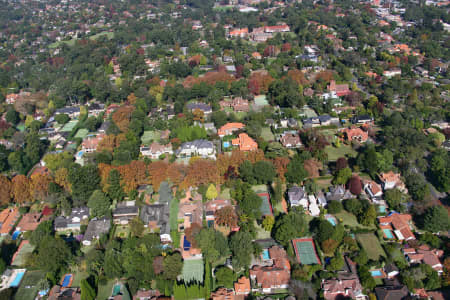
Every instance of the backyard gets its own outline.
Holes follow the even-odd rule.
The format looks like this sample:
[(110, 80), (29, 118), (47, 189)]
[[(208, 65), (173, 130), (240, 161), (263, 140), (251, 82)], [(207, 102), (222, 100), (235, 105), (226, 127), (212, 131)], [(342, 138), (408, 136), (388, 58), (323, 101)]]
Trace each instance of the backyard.
[(141, 139), (141, 140), (144, 145), (149, 145), (152, 141), (159, 142), (160, 138), (160, 133), (157, 131), (145, 131), (142, 136)]
[(188, 260), (184, 260), (184, 262), (182, 272), (182, 279), (187, 283), (191, 281), (198, 282), (200, 283), (203, 282), (204, 266), (203, 261), (202, 259), (186, 259)]
[(366, 252), (369, 259), (376, 261), (378, 261), (379, 260), (381, 256), (386, 257), (385, 251), (383, 249), (377, 237), (372, 233), (364, 233), (362, 234), (357, 234), (356, 236), (358, 241)]
[(342, 211), (336, 214), (334, 214), (335, 216), (339, 221), (341, 223), (345, 226), (347, 226), (353, 228), (371, 229), (375, 230), (376, 226), (375, 225), (365, 226), (359, 223), (358, 222), (356, 216), (344, 210), (342, 210)]
[(275, 138), (270, 128), (268, 127), (263, 127), (261, 131), (261, 137), (266, 141), (273, 141)]
[(336, 161), (338, 158), (343, 157), (356, 157), (357, 153), (355, 150), (353, 150), (351, 146), (347, 145), (341, 144), (342, 145), (338, 148), (335, 147), (330, 145), (325, 148), (325, 151), (328, 155), (328, 160), (331, 161)]
[(42, 271), (28, 271), (25, 275), (15, 296), (15, 299), (28, 300), (34, 300), (38, 292), (38, 284), (41, 279), (45, 279), (45, 273)]
[(123, 239), (128, 237), (130, 233), (130, 228), (129, 226), (117, 225), (115, 229), (114, 236), (119, 238)]

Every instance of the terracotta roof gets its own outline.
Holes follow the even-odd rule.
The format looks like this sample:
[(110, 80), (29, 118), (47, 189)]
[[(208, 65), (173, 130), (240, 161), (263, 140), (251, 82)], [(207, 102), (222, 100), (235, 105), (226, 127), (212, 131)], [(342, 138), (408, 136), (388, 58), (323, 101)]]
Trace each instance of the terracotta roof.
[[(400, 232), (403, 237), (403, 239), (407, 240), (410, 239), (415, 239), (415, 237), (411, 230), (409, 223), (412, 219), (412, 215), (408, 214), (391, 213), (390, 215), (386, 217), (382, 217), (378, 218), (379, 223), (382, 224), (391, 224), (395, 230)], [(402, 237), (399, 237), (399, 239), (402, 239)]]
[(28, 213), (24, 215), (20, 221), (16, 227), (22, 231), (34, 231), (40, 223), (41, 221), (41, 213)]
[(0, 234), (4, 235), (10, 233), (14, 226), (20, 214), (18, 208), (14, 208), (12, 209), (7, 209), (3, 210), (0, 214), (0, 226), (1, 226), (0, 230)]
[(236, 295), (237, 294), (247, 294), (251, 292), (251, 289), (250, 282), (249, 278), (243, 276), (239, 278), (237, 282), (234, 283), (234, 287)]
[(353, 127), (351, 128), (347, 128), (342, 130), (342, 131), (346, 136), (348, 141), (351, 141), (356, 140), (360, 142), (366, 142), (368, 138), (368, 133), (360, 128)]
[(227, 123), (218, 129), (218, 135), (221, 136), (229, 135), (236, 131), (245, 127), (246, 126), (242, 123)]
[(258, 144), (251, 138), (245, 133), (240, 133), (242, 134), (239, 134), (238, 138), (232, 140), (232, 144), (238, 146), (239, 146), (240, 151), (250, 151), (257, 150), (258, 146)]

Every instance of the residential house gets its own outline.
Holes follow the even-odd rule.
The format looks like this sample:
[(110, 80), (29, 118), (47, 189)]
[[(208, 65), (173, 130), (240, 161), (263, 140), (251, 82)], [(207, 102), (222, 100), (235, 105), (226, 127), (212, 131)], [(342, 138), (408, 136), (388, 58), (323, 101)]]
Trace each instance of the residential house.
[(303, 127), (306, 128), (312, 128), (320, 126), (327, 126), (333, 124), (339, 123), (339, 118), (328, 116), (330, 115), (320, 115), (322, 116), (308, 118), (304, 120), (303, 121)]
[(239, 29), (234, 29), (229, 32), (228, 35), (229, 37), (234, 38), (240, 37), (241, 38), (245, 38), (247, 37), (249, 32), (248, 29), (249, 28), (241, 28), (243, 29), (237, 28)]
[(164, 145), (161, 144), (157, 142), (153, 142), (150, 146), (141, 146), (140, 149), (140, 153), (144, 156), (145, 156), (149, 157), (153, 159), (157, 159), (163, 155), (171, 155), (173, 154), (172, 145), (171, 143)]
[(140, 219), (144, 222), (144, 226), (149, 228), (153, 231), (159, 231), (161, 242), (167, 243), (172, 241), (170, 234), (170, 224), (169, 220), (170, 216), (169, 204), (154, 204), (150, 205), (144, 205), (141, 209), (140, 215)]
[(154, 300), (158, 299), (161, 295), (161, 293), (157, 290), (138, 290), (134, 296), (133, 295), (133, 300)]
[(357, 141), (355, 142), (363, 143), (367, 141), (368, 139), (368, 132), (365, 131), (360, 128), (355, 128), (357, 127), (353, 126), (350, 128), (346, 128), (340, 131), (343, 132), (348, 142)]
[(7, 94), (5, 100), (7, 104), (11, 104), (11, 105), (15, 103), (18, 98), (19, 98), (20, 94), (14, 93), (10, 93), (12, 94)]
[(3, 236), (8, 234), (13, 230), (14, 226), (19, 218), (20, 217), (20, 213), (18, 208), (5, 208), (0, 214), (0, 235)]
[(386, 78), (390, 78), (396, 76), (400, 76), (402, 72), (401, 73), (401, 69), (397, 68), (389, 70), (387, 70), (383, 71), (383, 76), (388, 77)]
[(421, 245), (418, 249), (410, 248), (402, 249), (408, 261), (412, 264), (418, 263), (419, 264), (423, 263), (428, 265), (440, 275), (442, 275), (444, 271), (443, 270), (443, 265), (440, 260), (444, 253), (442, 250), (432, 249), (427, 245)]
[(409, 296), (409, 292), (407, 287), (403, 285), (390, 285), (386, 286), (378, 287), (375, 288), (375, 292), (377, 299), (378, 300), (400, 300), (405, 299)]
[(390, 263), (386, 265), (385, 264), (384, 270), (388, 278), (392, 279), (393, 278), (399, 274), (399, 270), (395, 264), (394, 263)]
[(264, 31), (267, 33), (277, 33), (286, 32), (290, 32), (290, 27), (288, 25), (284, 24), (285, 25), (266, 26), (264, 27)]
[(372, 199), (381, 197), (383, 194), (381, 186), (374, 181), (372, 180), (367, 180), (363, 179), (362, 181), (364, 190), (370, 197)]
[(87, 207), (76, 207), (78, 208), (73, 208), (71, 213), (69, 217), (60, 216), (56, 217), (54, 223), (55, 231), (63, 231), (67, 230), (74, 231), (79, 231), (82, 222), (84, 223), (83, 221), (87, 222), (87, 221), (89, 217), (89, 208)]
[(384, 217), (378, 217), (379, 224), (381, 229), (385, 229), (392, 230), (397, 238), (399, 240), (403, 241), (414, 240), (415, 237), (411, 229), (411, 225), (410, 224), (412, 220), (412, 216), (409, 214), (400, 214), (396, 212), (391, 212), (388, 216)]
[(231, 201), (228, 199), (213, 199), (215, 200), (208, 201), (204, 206), (204, 208), (206, 220), (209, 227), (210, 222), (214, 223), (215, 217), (215, 212), (220, 209), (228, 206), (232, 206)]
[(252, 55), (252, 57), (258, 60), (261, 60), (262, 58), (261, 54), (258, 52), (253, 52)]
[(91, 116), (98, 116), (103, 112), (105, 111), (105, 105), (101, 103), (93, 103), (89, 105), (88, 110), (88, 115)]
[(258, 149), (258, 144), (250, 137), (245, 133), (240, 133), (238, 137), (238, 138), (232, 140), (232, 145), (234, 146), (238, 146), (240, 151), (254, 151)]
[(247, 112), (250, 110), (249, 101), (240, 97), (236, 97), (232, 99), (230, 106), (233, 108), (234, 112)]
[(180, 203), (179, 206), (178, 218), (179, 222), (179, 231), (183, 231), (191, 227), (195, 223), (202, 225), (203, 219), (203, 205), (201, 200), (191, 200)]
[(300, 136), (296, 133), (288, 132), (284, 132), (281, 136), (279, 140), (282, 145), (287, 148), (298, 148), (302, 147), (302, 142), (301, 144)]
[(389, 172), (380, 174), (379, 177), (382, 183), (384, 189), (387, 190), (391, 189), (396, 188), (403, 192), (408, 192), (404, 183), (401, 179), (401, 175), (398, 173), (394, 173), (393, 171), (389, 171)]
[(138, 215), (138, 210), (139, 210), (137, 206), (133, 205), (127, 206), (129, 205), (117, 205), (119, 206), (115, 209), (114, 209), (112, 214), (113, 218), (113, 223), (116, 224), (124, 225), (128, 224), (130, 220), (137, 217)]
[(299, 206), (303, 206), (306, 210), (308, 207), (308, 198), (306, 192), (303, 187), (294, 186), (289, 189), (288, 194), (288, 200), (290, 204), (291, 207)]
[(22, 218), (16, 227), (16, 230), (20, 230), (22, 232), (30, 231), (34, 231), (42, 221), (41, 216), (42, 218), (42, 214), (39, 212), (33, 212), (35, 213), (30, 212), (22, 216)]
[(218, 129), (218, 133), (219, 137), (224, 137), (224, 136), (233, 134), (234, 132), (244, 128), (246, 126), (242, 123), (227, 123)]
[(250, 278), (254, 283), (254, 288), (252, 289), (254, 292), (271, 293), (278, 289), (283, 289), (289, 287), (290, 277), (290, 264), (286, 252), (283, 247), (277, 246), (272, 246), (269, 250), (269, 255), (273, 262), (273, 266), (254, 266), (250, 271)]
[(328, 201), (340, 201), (353, 198), (355, 197), (350, 193), (350, 191), (346, 189), (344, 185), (338, 185), (336, 186), (332, 186), (329, 188), (329, 192), (326, 193), (326, 197)]
[(204, 103), (200, 103), (194, 102), (192, 103), (188, 103), (186, 106), (187, 110), (194, 112), (195, 110), (199, 110), (203, 112), (206, 115), (208, 115), (212, 113), (212, 109), (210, 105)]
[(95, 218), (91, 220), (90, 221), (88, 225), (85, 233), (82, 240), (83, 245), (88, 246), (95, 240), (98, 239), (104, 234), (108, 233), (111, 227), (111, 220), (105, 217), (99, 219)]
[(52, 288), (49, 292), (48, 298), (46, 299), (51, 300), (64, 300), (68, 299), (73, 300), (81, 300), (81, 292), (80, 288), (76, 287), (69, 287), (71, 288), (66, 287), (62, 287), (58, 285), (56, 285), (52, 287)]
[(328, 91), (336, 93), (337, 96), (339, 97), (343, 97), (349, 94), (350, 92), (348, 84), (336, 84), (335, 80), (331, 80), (329, 85), (327, 87)]
[(239, 278), (238, 281), (234, 283), (234, 288), (236, 296), (237, 295), (248, 295), (251, 291), (250, 279), (244, 276), (243, 276)]
[(100, 142), (106, 136), (103, 134), (97, 134), (99, 135), (91, 136), (90, 136), (84, 139), (82, 143), (82, 150), (86, 152), (86, 153), (95, 152)]
[(234, 293), (233, 289), (229, 289), (224, 287), (221, 287), (216, 290), (217, 291), (211, 292), (211, 297), (209, 297), (213, 300), (233, 300), (244, 299), (244, 296), (239, 296)]
[(111, 122), (107, 120), (106, 119), (98, 129), (98, 132), (101, 133), (106, 134), (107, 131), (111, 125)]
[(63, 108), (58, 109), (55, 111), (55, 115), (62, 114), (66, 114), (71, 118), (75, 118), (79, 116), (80, 114), (80, 107), (65, 107)]
[(373, 122), (373, 118), (368, 115), (362, 115), (358, 116), (354, 116), (352, 120), (353, 124), (361, 125), (366, 124), (371, 124)]
[(215, 159), (215, 147), (213, 143), (213, 142), (201, 139), (200, 140), (196, 140), (191, 142), (186, 142), (182, 144), (181, 145), (176, 151), (175, 153), (177, 157), (183, 157), (200, 156), (204, 158), (210, 158)]

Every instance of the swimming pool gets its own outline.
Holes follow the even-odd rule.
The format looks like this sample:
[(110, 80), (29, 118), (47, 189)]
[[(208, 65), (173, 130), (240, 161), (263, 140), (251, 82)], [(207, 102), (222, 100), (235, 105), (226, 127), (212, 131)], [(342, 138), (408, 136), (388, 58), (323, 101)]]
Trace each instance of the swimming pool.
[(370, 270), (370, 272), (373, 278), (374, 277), (381, 277), (383, 275), (380, 270)]
[(268, 249), (264, 249), (262, 254), (263, 258), (263, 260), (268, 260), (270, 259), (270, 255)]
[(71, 283), (72, 275), (73, 274), (66, 274), (63, 279), (61, 286), (64, 287), (69, 287)]
[(21, 233), (21, 231), (17, 230), (13, 233), (12, 238), (12, 240), (16, 240), (19, 236)]
[(390, 229), (383, 229), (383, 230), (385, 237), (389, 239), (393, 239), (394, 237)]
[(226, 148), (230, 147), (230, 143), (228, 141), (224, 141), (226, 142), (223, 142), (223, 147)]
[(120, 294), (121, 290), (121, 286), (120, 284), (116, 284), (116, 286), (115, 284), (113, 288), (113, 292), (112, 296), (115, 296)]
[(76, 154), (76, 159), (81, 159), (83, 156), (85, 151), (81, 150)]
[(10, 287), (18, 287), (25, 273), (26, 272), (18, 272), (14, 280), (10, 285)]
[(386, 211), (386, 207), (384, 205), (380, 205), (379, 208), (379, 212), (381, 213), (385, 213)]
[(328, 221), (334, 226), (336, 226), (336, 222), (334, 218), (327, 218)]

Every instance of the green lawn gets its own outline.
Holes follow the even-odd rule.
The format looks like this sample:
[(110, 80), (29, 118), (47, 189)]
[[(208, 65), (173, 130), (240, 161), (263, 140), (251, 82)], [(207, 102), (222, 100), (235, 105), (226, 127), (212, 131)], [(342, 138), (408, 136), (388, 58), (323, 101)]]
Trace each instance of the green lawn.
[(273, 141), (275, 138), (269, 127), (263, 127), (261, 131), (261, 137), (266, 141)]
[(339, 158), (348, 156), (352, 157), (356, 157), (357, 153), (356, 151), (351, 148), (351, 147), (352, 146), (340, 144), (342, 145), (338, 148), (335, 147), (330, 145), (325, 148), (325, 151), (328, 155), (328, 160), (331, 161), (335, 161)]
[(256, 229), (257, 233), (256, 235), (256, 239), (267, 239), (271, 237), (269, 232), (263, 229), (262, 226), (258, 225), (256, 221), (254, 221), (254, 225)]
[(77, 270), (78, 271), (74, 273), (74, 277), (72, 283), (72, 287), (80, 287), (81, 281), (83, 279), (85, 279), (90, 276), (89, 275), (87, 272), (85, 272)]
[(64, 127), (60, 130), (63, 132), (71, 132), (78, 122), (78, 120), (72, 120), (70, 121), (64, 125)]
[(117, 225), (115, 231), (114, 236), (123, 239), (128, 238), (129, 234), (130, 234), (130, 230), (129, 226), (127, 226)]
[[(55, 42), (49, 45), (49, 48), (56, 48), (60, 46), (62, 45), (60, 44), (65, 44), (69, 46), (74, 46), (75, 44), (75, 43), (78, 39), (75, 38), (67, 41), (61, 41)], [(112, 39), (114, 36), (114, 32), (107, 32), (105, 31), (89, 37), (89, 39), (93, 40), (97, 40), (98, 38), (102, 36), (106, 36), (108, 39)]]
[(112, 292), (112, 288), (115, 282), (115, 280), (110, 280), (105, 284), (107, 285), (99, 285), (98, 289), (97, 300), (106, 300), (111, 296)]
[(358, 227), (364, 229), (376, 229), (376, 226), (372, 224), (371, 226), (365, 226), (359, 223), (358, 222), (356, 216), (344, 210), (343, 210), (339, 213), (335, 214), (335, 216), (338, 220), (338, 221), (344, 225), (355, 228)]
[(160, 132), (156, 131), (145, 131), (142, 136), (141, 139), (141, 140), (144, 145), (148, 145), (153, 141), (159, 142), (160, 140)]
[(252, 190), (257, 193), (261, 193), (268, 192), (268, 188), (267, 185), (261, 184), (263, 185), (255, 185), (251, 187)]
[(28, 271), (25, 275), (15, 296), (15, 299), (28, 300), (34, 300), (38, 292), (38, 288), (37, 285), (40, 280), (45, 278), (45, 272), (41, 271)]
[(175, 198), (174, 197), (171, 201), (170, 206), (170, 214), (169, 218), (170, 228), (172, 230), (177, 230), (178, 226), (178, 218), (179, 204), (179, 200)]
[(204, 268), (203, 259), (187, 259), (189, 260), (184, 260), (184, 262), (182, 272), (182, 278), (186, 284), (187, 283), (193, 281), (199, 282), (203, 282), (203, 281)]
[(358, 241), (366, 252), (368, 256), (368, 258), (372, 260), (377, 261), (379, 260), (381, 256), (386, 257), (386, 256), (385, 252), (380, 243), (377, 237), (372, 233), (364, 233), (362, 234), (357, 234), (356, 237)]

